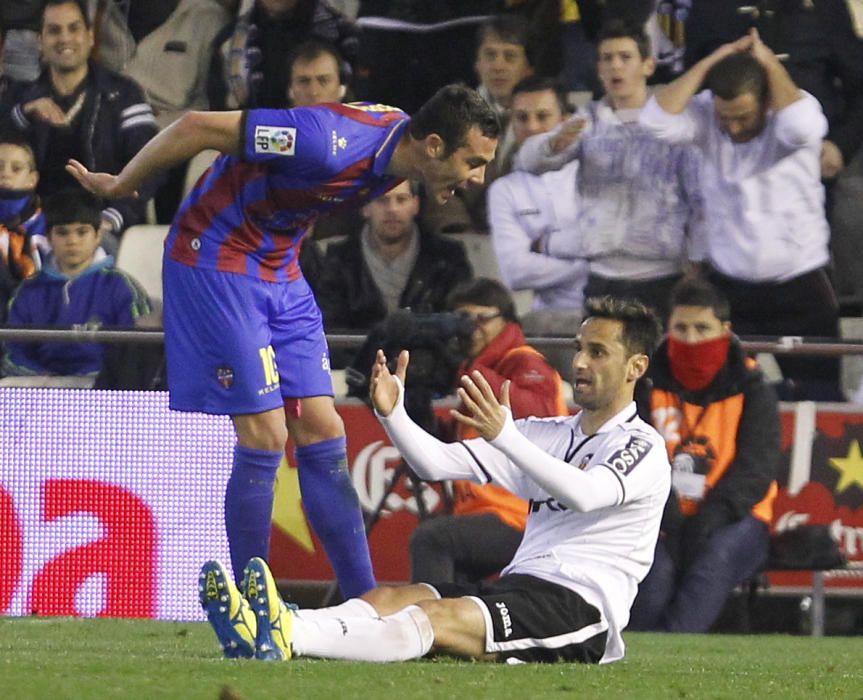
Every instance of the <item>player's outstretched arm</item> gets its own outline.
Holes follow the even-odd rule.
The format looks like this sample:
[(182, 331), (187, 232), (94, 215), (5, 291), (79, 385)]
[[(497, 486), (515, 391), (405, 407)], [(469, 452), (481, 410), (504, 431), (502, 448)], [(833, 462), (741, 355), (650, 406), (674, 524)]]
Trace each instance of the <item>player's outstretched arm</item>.
[[(370, 383), (370, 398), (377, 413), (381, 416), (386, 417), (390, 415), (399, 402), (400, 394), (406, 379), (406, 372), (409, 361), (409, 354), (408, 350), (402, 350), (398, 356), (395, 376), (391, 373), (387, 364), (387, 358), (382, 350), (378, 348), (372, 371)], [(395, 378), (399, 379), (401, 383), (401, 388)]]
[(148, 142), (117, 175), (90, 172), (84, 165), (71, 159), (65, 168), (84, 188), (103, 198), (119, 198), (135, 196), (142, 184), (156, 173), (185, 161), (205, 149), (213, 149), (225, 153), (236, 154), (240, 152), (242, 139), (240, 134), (242, 111), (226, 112), (188, 112)]

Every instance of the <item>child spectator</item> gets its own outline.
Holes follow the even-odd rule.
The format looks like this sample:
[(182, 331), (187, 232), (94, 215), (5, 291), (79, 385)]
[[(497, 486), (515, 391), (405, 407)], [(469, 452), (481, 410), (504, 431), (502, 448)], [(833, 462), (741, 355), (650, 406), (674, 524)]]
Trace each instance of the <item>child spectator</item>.
[[(136, 318), (150, 311), (146, 294), (136, 281), (115, 267), (113, 258), (99, 251), (101, 206), (95, 197), (81, 190), (63, 190), (46, 199), (44, 209), (48, 240), (53, 249), (53, 257), (38, 274), (22, 283), (9, 305), (9, 324), (18, 326), (99, 327), (127, 328), (133, 326)], [(2, 364), (6, 375), (96, 375), (102, 364), (103, 346), (96, 344), (58, 343), (9, 343)]]
[(16, 136), (0, 136), (0, 321), (5, 320), (8, 302), (15, 288), (22, 280), (34, 274), (40, 268), (40, 257), (39, 242), (46, 243), (44, 235), (44, 222), (35, 189), (38, 179), (34, 156), (31, 148), (24, 140)]

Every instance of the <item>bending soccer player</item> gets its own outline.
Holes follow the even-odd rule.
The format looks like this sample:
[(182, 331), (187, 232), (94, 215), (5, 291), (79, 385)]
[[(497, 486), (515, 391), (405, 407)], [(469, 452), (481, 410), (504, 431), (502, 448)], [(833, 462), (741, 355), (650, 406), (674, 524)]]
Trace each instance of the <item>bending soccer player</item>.
[[(408, 177), (424, 181), (428, 194), (444, 202), (458, 186), (483, 182), (485, 167), (495, 155), (499, 125), (493, 112), (474, 90), (452, 85), (438, 91), (412, 118), (396, 108), (367, 104), (329, 104), (294, 109), (187, 113), (147, 144), (118, 175), (92, 173), (75, 160), (66, 167), (87, 189), (106, 197), (130, 196), (156, 173), (209, 148), (223, 152), (184, 201), (166, 239), (164, 267), (164, 323), (171, 409), (231, 415), (238, 439), (225, 499), (225, 519), (234, 575), (239, 578), (244, 564), (252, 557), (268, 557), (275, 477), (289, 433), (294, 441), (304, 508), (328, 555), (345, 597), (360, 595), (375, 585), (359, 502), (347, 471), (344, 424), (335, 409), (326, 340), (318, 307), (297, 263), (302, 238), (318, 214), (366, 204)], [(202, 603), (207, 610), (219, 608), (218, 583), (234, 592), (228, 572), (221, 569), (205, 589)], [(234, 612), (238, 619), (249, 618), (243, 603)], [(226, 655), (241, 653), (236, 645), (227, 645)]]
[[(655, 315), (639, 303), (604, 298), (587, 301), (587, 317), (577, 333), (573, 363), (574, 397), (583, 409), (577, 416), (511, 420), (508, 381), (502, 385), (500, 402), (478, 370), (463, 378), (459, 394), (467, 413), (452, 412), (455, 419), (483, 437), (447, 444), (425, 432), (409, 418), (403, 404), (408, 355), (402, 351), (394, 376), (379, 350), (371, 382), (372, 402), (389, 436), (415, 472), (425, 479), (468, 479), (480, 483), (496, 483), (530, 501), (530, 511), (522, 545), (496, 582), (475, 584), (423, 583), (397, 587), (379, 587), (333, 608), (292, 611), (281, 602), (273, 579), (263, 559), (252, 559), (246, 569), (245, 592), (256, 617), (256, 657), (264, 660), (306, 656), (369, 661), (408, 660), (432, 652), (485, 660), (612, 662), (625, 654), (621, 631), (626, 626), (637, 587), (650, 568), (663, 508), (670, 489), (670, 468), (662, 438), (637, 416), (633, 388), (647, 368), (661, 331)], [(239, 604), (225, 598), (225, 613), (214, 623), (217, 633), (229, 627), (228, 609)], [(215, 566), (205, 565), (204, 577)]]

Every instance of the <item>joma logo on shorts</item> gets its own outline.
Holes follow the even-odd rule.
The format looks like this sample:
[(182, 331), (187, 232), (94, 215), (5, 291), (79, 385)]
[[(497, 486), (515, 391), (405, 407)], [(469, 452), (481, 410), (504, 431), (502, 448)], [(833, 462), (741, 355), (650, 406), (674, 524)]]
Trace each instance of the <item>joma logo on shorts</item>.
[(495, 605), (500, 614), (504, 629), (504, 635), (507, 639), (512, 633), (512, 621), (506, 604), (502, 602), (496, 602)]

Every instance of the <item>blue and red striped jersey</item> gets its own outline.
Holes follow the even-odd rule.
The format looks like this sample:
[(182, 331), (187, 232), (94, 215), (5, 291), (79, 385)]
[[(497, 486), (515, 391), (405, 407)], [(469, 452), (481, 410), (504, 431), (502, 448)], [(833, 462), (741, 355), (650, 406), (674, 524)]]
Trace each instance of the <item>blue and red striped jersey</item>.
[(255, 109), (243, 113), (242, 156), (221, 155), (206, 171), (183, 202), (166, 239), (166, 254), (178, 262), (197, 267), (245, 274), (268, 281), (289, 281), (301, 277), (298, 260), (301, 241), (313, 220), (322, 213), (358, 207), (388, 191), (402, 180), (384, 173), (409, 121), (409, 116), (397, 108), (365, 103), (320, 105), (286, 110)]

